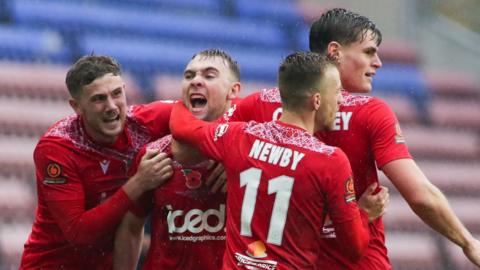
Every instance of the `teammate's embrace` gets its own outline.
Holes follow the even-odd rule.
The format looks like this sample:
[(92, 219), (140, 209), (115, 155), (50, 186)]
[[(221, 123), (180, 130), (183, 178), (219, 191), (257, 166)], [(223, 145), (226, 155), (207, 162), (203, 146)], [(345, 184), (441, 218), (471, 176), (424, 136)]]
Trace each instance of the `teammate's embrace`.
[(337, 238), (343, 245), (345, 255), (352, 260), (359, 260), (368, 244), (367, 214), (357, 208), (351, 169), (346, 156), (340, 149), (326, 145), (311, 135), (314, 131), (331, 129), (340, 100), (341, 83), (336, 65), (314, 53), (296, 53), (287, 57), (279, 68), (279, 83), (283, 109), (281, 120), (261, 124), (253, 122), (245, 123), (211, 124), (197, 119), (181, 104), (175, 104), (169, 124), (174, 138), (196, 145), (208, 156), (223, 162), (227, 173), (227, 245), (223, 263), (224, 269), (241, 269), (254, 267), (258, 269), (344, 269), (340, 266), (323, 264), (327, 247), (320, 239), (324, 218), (329, 214), (337, 233)]

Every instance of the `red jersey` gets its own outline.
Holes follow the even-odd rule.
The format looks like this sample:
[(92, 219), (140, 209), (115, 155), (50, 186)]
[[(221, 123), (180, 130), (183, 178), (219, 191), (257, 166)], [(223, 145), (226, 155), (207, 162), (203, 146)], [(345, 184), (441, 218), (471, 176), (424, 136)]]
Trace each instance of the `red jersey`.
[[(226, 236), (225, 228), (226, 206), (226, 195), (220, 192), (212, 194), (209, 187), (203, 185), (209, 173), (207, 169), (208, 161), (200, 163), (194, 166), (185, 167), (173, 159), (173, 176), (167, 183), (156, 189), (153, 193), (153, 201), (151, 194), (142, 197), (141, 203), (135, 207), (133, 212), (138, 216), (145, 216), (152, 210), (151, 222), (152, 226), (150, 248), (143, 264), (143, 269), (182, 269), (217, 270), (221, 268)], [(172, 157), (171, 148), (172, 137), (168, 135), (145, 146), (137, 155), (136, 164), (137, 167), (147, 148), (161, 151)]]
[[(357, 197), (359, 197), (371, 183), (378, 182), (377, 167), (379, 168), (391, 161), (404, 158), (412, 158), (408, 150), (397, 119), (394, 113), (386, 103), (378, 98), (358, 95), (351, 95), (343, 91), (343, 101), (336, 115), (334, 131), (324, 132), (318, 132), (314, 135), (327, 144), (341, 148), (349, 159), (353, 172)], [(261, 90), (245, 98), (226, 114), (225, 119), (231, 121), (245, 121), (254, 120), (260, 122), (269, 121), (280, 118), (282, 110), (280, 94), (277, 88)], [(371, 238), (368, 249), (362, 259), (356, 264), (347, 261), (351, 267), (357, 269), (392, 269), (387, 254), (387, 249), (385, 245), (384, 230), (382, 219), (380, 218), (370, 224), (370, 232)], [(335, 251), (331, 258), (335, 260), (342, 260), (342, 247), (336, 247), (335, 232), (327, 218), (324, 229), (324, 237), (328, 243), (335, 247)]]
[[(221, 124), (207, 123), (197, 119), (183, 106), (175, 105), (170, 122), (174, 136), (196, 145), (207, 155), (223, 163), (227, 174), (227, 242), (222, 269), (345, 269), (339, 266), (319, 263), (329, 256), (327, 247), (320, 239), (325, 216), (328, 212), (345, 246), (344, 250), (347, 254), (353, 249), (367, 248), (368, 240), (368, 229), (363, 227), (359, 211), (356, 204), (351, 171), (347, 158), (340, 149), (326, 145), (302, 129), (277, 121), (260, 124), (254, 122)], [(342, 224), (349, 224), (355, 219), (355, 226), (342, 227)]]
[(25, 244), (20, 269), (112, 269), (113, 238), (116, 227), (131, 205), (131, 201), (121, 187), (128, 178), (127, 173), (138, 150), (145, 144), (170, 132), (168, 125), (172, 103), (155, 102), (147, 105), (131, 106), (128, 110), (124, 131), (113, 145), (96, 144), (86, 133), (81, 118), (76, 115), (68, 116), (52, 126), (40, 140), (34, 151), (34, 158), (36, 169), (38, 200), (36, 215), (31, 234)]

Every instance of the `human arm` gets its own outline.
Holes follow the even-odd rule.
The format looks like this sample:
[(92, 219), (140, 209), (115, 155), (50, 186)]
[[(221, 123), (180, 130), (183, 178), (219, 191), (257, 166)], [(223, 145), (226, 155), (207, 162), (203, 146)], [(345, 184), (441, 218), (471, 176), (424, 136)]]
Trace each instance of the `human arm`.
[(377, 183), (373, 183), (363, 192), (358, 201), (358, 207), (363, 210), (368, 214), (369, 220), (371, 222), (377, 218), (384, 215), (387, 207), (389, 203), (389, 195), (387, 187), (381, 186)]
[(115, 238), (113, 266), (115, 270), (132, 270), (136, 268), (140, 255), (146, 217), (138, 217), (130, 212), (128, 212), (123, 218), (117, 230)]
[(335, 168), (330, 177), (325, 179), (330, 179), (326, 186), (328, 191), (327, 198), (328, 212), (334, 226), (337, 240), (342, 247), (344, 247), (343, 251), (347, 258), (353, 261), (358, 261), (363, 255), (368, 246), (370, 236), (368, 224), (369, 220), (368, 214), (359, 208), (356, 200), (354, 182), (349, 162), (344, 153), (339, 149), (334, 155), (336, 163)]
[(179, 102), (174, 105), (171, 116), (170, 123), (170, 128), (173, 138), (177, 140), (197, 147), (204, 155), (217, 161), (221, 161), (225, 155), (223, 151), (226, 147), (222, 147), (224, 142), (228, 141), (224, 135), (232, 129), (232, 124), (223, 124), (207, 122), (198, 119), (186, 108), (182, 102)]
[(461, 247), (469, 260), (476, 265), (480, 267), (480, 244), (478, 240), (474, 239), (470, 232), (464, 226), (452, 210), (446, 198), (440, 190), (430, 182), (417, 165), (413, 159), (398, 159), (385, 164), (381, 169), (398, 190), (414, 212), (430, 227), (444, 236), (454, 243)]
[[(38, 192), (45, 200), (49, 212), (62, 231), (66, 240), (75, 245), (95, 244), (110, 236), (135, 199), (145, 190), (151, 187), (151, 180), (146, 177), (155, 178), (153, 182), (160, 184), (168, 178), (168, 166), (169, 161), (156, 155), (157, 159), (147, 158), (141, 172), (128, 180), (126, 184), (102, 203), (90, 209), (86, 209), (86, 201), (84, 189), (78, 167), (71, 155), (64, 154), (65, 150), (54, 144), (44, 143), (35, 149), (34, 158), (37, 170)], [(56, 176), (47, 170), (53, 166), (57, 167), (60, 173)]]

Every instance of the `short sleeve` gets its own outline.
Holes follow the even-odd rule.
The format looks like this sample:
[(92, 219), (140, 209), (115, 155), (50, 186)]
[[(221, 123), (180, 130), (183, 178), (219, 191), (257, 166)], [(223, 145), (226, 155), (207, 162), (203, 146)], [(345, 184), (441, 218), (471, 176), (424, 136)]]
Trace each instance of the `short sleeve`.
[(401, 130), (400, 125), (394, 113), (388, 105), (383, 100), (375, 99), (369, 103), (365, 109), (369, 110), (369, 113), (364, 114), (368, 119), (363, 123), (368, 123), (367, 126), (368, 134), (369, 138), (377, 165), (380, 168), (387, 163), (397, 159), (408, 158), (412, 158), (407, 147), (404, 136)]

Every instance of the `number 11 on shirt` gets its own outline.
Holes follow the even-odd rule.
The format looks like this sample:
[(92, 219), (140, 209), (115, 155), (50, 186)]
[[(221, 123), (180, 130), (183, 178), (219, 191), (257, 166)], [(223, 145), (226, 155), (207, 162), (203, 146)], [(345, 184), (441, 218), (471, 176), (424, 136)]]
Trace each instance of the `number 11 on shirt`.
[[(282, 175), (268, 181), (268, 195), (275, 193), (275, 199), (268, 232), (267, 243), (278, 245), (281, 245), (285, 225), (290, 202), (294, 179), (288, 176)], [(241, 216), (241, 228), (240, 235), (252, 237), (251, 224), (256, 203), (257, 194), (262, 172), (260, 169), (252, 167), (240, 173), (240, 186), (242, 187), (246, 186), (245, 192), (242, 205)]]

